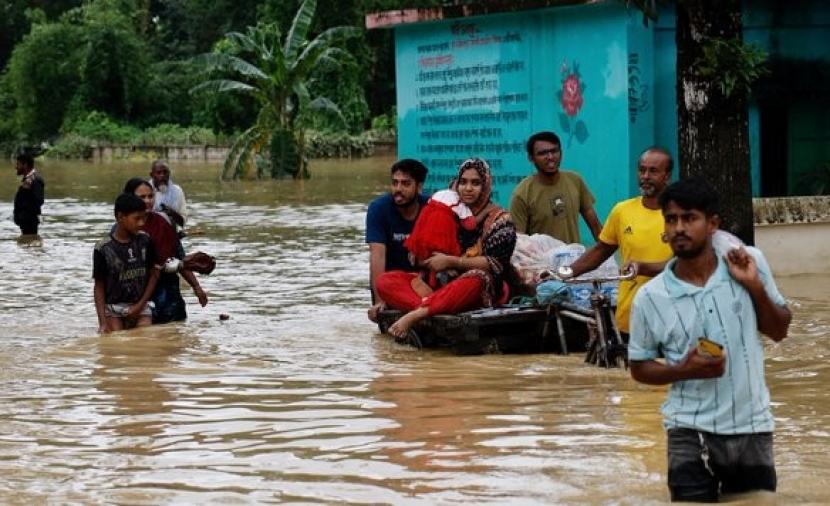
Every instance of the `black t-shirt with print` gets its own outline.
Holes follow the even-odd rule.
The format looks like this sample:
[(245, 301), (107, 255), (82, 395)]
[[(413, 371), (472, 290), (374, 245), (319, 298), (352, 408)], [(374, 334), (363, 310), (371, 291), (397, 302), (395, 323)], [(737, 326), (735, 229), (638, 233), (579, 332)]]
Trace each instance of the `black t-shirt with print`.
[(140, 232), (125, 243), (119, 242), (112, 235), (96, 244), (93, 255), (93, 279), (106, 281), (105, 300), (106, 304), (127, 303), (131, 304), (140, 300), (146, 286), (150, 270), (157, 261), (157, 256), (149, 236), (145, 232)]

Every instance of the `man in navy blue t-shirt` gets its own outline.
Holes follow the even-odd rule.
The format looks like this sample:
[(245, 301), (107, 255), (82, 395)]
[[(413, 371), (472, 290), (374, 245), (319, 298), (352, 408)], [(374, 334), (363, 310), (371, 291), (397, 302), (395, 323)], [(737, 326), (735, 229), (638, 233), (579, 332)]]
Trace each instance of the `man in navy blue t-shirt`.
[(373, 296), (373, 304), (367, 313), (370, 319), (376, 322), (378, 312), (385, 307), (385, 303), (377, 294), (374, 283), (375, 279), (384, 272), (394, 270), (412, 271), (416, 269), (409, 261), (408, 253), (402, 244), (412, 231), (416, 219), (427, 198), (421, 194), (428, 170), (421, 162), (411, 159), (402, 159), (391, 166), (391, 192), (374, 200), (369, 206), (366, 218), (366, 241), (370, 250), (370, 284)]

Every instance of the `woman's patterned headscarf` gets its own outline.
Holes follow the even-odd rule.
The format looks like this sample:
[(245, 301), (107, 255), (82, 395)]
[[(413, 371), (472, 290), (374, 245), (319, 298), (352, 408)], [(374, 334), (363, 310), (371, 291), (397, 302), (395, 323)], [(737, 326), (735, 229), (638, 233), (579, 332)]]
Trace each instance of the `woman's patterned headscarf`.
[(454, 183), (457, 192), (457, 186), (463, 173), (469, 169), (475, 169), (482, 180), (482, 190), (480, 195), (476, 201), (468, 206), (475, 216), (490, 203), (492, 192), (492, 178), (489, 165), (485, 160), (478, 158), (471, 158), (464, 161), (460, 166)]

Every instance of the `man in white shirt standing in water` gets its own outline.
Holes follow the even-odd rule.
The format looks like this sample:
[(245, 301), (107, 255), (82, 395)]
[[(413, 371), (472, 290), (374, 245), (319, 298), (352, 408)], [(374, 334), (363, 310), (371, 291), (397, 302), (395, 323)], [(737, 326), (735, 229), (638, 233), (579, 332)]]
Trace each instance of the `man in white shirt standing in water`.
[(150, 178), (150, 182), (155, 192), (155, 201), (154, 210), (166, 213), (179, 228), (183, 228), (185, 223), (187, 213), (185, 195), (181, 187), (172, 182), (170, 178), (170, 169), (167, 163), (162, 160), (155, 160), (151, 167)]

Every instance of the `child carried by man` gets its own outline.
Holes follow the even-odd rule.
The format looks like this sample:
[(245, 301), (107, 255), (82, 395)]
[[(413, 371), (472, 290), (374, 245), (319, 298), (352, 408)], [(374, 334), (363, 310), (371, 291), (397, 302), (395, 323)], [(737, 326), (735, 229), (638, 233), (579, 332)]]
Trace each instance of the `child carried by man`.
[(156, 252), (148, 235), (141, 230), (145, 222), (146, 210), (144, 202), (135, 195), (123, 193), (116, 199), (114, 209), (116, 224), (109, 236), (96, 244), (93, 255), (94, 297), (100, 332), (106, 332), (150, 325), (152, 321), (151, 307), (148, 305), (158, 280), (160, 271)]

